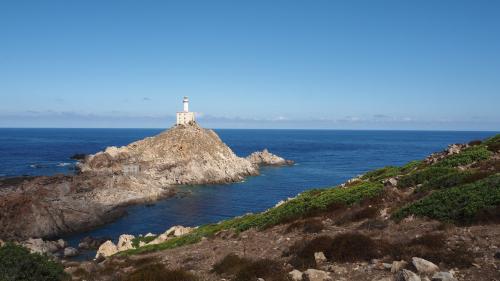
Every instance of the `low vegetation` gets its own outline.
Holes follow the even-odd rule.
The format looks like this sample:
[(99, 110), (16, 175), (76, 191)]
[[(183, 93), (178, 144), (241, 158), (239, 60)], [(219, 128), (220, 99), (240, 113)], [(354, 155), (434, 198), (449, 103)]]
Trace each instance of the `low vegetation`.
[(124, 278), (123, 281), (157, 281), (161, 280), (164, 281), (197, 281), (202, 280), (194, 275), (186, 271), (180, 269), (172, 270), (166, 269), (164, 265), (158, 264), (150, 264), (139, 268)]
[(213, 271), (220, 275), (227, 277), (231, 277), (231, 280), (238, 281), (253, 281), (259, 278), (272, 281), (288, 281), (289, 277), (281, 264), (275, 261), (267, 259), (253, 260), (245, 258), (242, 258), (234, 254), (229, 254), (213, 266)]
[(478, 215), (486, 213), (490, 210), (499, 209), (495, 207), (500, 205), (500, 175), (498, 174), (481, 180), (471, 183), (437, 191), (415, 202), (413, 202), (397, 211), (392, 217), (398, 220), (410, 215), (423, 216), (443, 221), (464, 224), (472, 223), (476, 219)]
[(53, 261), (47, 257), (39, 254), (31, 253), (25, 248), (12, 243), (8, 243), (0, 247), (0, 280), (11, 281), (23, 281), (27, 280), (50, 281), (69, 280), (69, 277), (64, 273), (62, 265)]
[(459, 166), (468, 165), (478, 161), (487, 159), (491, 156), (492, 152), (488, 150), (486, 146), (482, 145), (477, 145), (465, 149), (461, 152), (450, 156), (437, 163), (436, 166), (443, 167), (455, 167)]

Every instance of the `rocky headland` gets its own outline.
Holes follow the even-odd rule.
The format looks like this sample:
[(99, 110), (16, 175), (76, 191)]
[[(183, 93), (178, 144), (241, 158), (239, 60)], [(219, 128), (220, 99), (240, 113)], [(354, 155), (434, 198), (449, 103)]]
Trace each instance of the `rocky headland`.
[(293, 163), (266, 151), (254, 153), (248, 159), (239, 157), (225, 144), (221, 140), (214, 131), (202, 128), (194, 122), (188, 125), (178, 125), (156, 136), (140, 140), (123, 147), (109, 147), (105, 150), (92, 155), (85, 156), (78, 164), (79, 172), (75, 175), (67, 176), (33, 177), (0, 179), (0, 239), (9, 240), (19, 240), (31, 238), (48, 237), (85, 230), (111, 221), (122, 215), (124, 206), (152, 201), (172, 195), (176, 186), (186, 184), (209, 184), (238, 182), (248, 176), (259, 175), (259, 165), (285, 165)]
[(117, 245), (108, 240), (100, 246), (95, 260), (84, 262), (63, 261), (66, 271), (75, 280), (195, 280), (280, 281), (330, 281), (334, 280), (381, 281), (413, 281), (430, 280), (437, 281), (500, 280), (500, 134), (484, 141), (474, 141), (467, 144), (449, 146), (446, 150), (399, 167), (389, 166), (366, 173), (335, 187), (310, 190), (288, 199), (261, 213), (249, 214), (216, 223), (194, 227), (173, 226), (161, 234), (121, 235)]

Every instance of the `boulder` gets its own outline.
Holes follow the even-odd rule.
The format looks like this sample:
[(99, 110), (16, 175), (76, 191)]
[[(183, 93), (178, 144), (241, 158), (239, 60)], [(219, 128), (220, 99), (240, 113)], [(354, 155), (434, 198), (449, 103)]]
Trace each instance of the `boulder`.
[(72, 247), (66, 247), (64, 250), (64, 257), (73, 257), (78, 255), (79, 254), (78, 250)]
[(421, 279), (418, 275), (411, 271), (409, 270), (403, 269), (397, 273), (394, 280), (397, 281), (421, 281)]
[(1, 247), (6, 243), (4, 241), (0, 239), (0, 247)]
[(449, 272), (436, 272), (432, 277), (432, 281), (459, 281)]
[(43, 241), (45, 240), (39, 238), (35, 239), (31, 238), (27, 240), (20, 243), (23, 246), (30, 250), (30, 252), (35, 253), (46, 254), (50, 254), (58, 251), (59, 249), (58, 244), (57, 242), (47, 241)]
[(136, 237), (133, 235), (124, 234), (120, 235), (117, 246), (118, 251), (123, 251), (131, 249), (133, 249), (132, 240)]
[(308, 281), (331, 281), (333, 280), (329, 273), (321, 270), (311, 269), (307, 269), (304, 273), (305, 280)]
[(391, 272), (394, 273), (398, 272), (402, 269), (403, 269), (407, 266), (407, 262), (403, 260), (399, 261), (393, 261), (391, 268)]
[(315, 261), (317, 265), (323, 264), (323, 263), (327, 261), (327, 259), (323, 252), (315, 252), (314, 255)]
[(292, 281), (302, 281), (303, 279), (303, 273), (300, 271), (296, 269), (295, 269), (288, 273), (289, 276)]
[(385, 181), (384, 180), (384, 185), (390, 187), (396, 187), (398, 183), (398, 180), (395, 178), (390, 178)]
[(91, 236), (87, 236), (83, 238), (78, 245), (78, 248), (83, 249), (98, 249), (100, 245), (101, 245), (108, 240), (111, 240), (111, 238), (96, 238)]
[(424, 274), (430, 275), (438, 271), (439, 271), (439, 267), (433, 263), (424, 259), (416, 257), (412, 257), (412, 262), (415, 267), (419, 273)]
[(108, 257), (117, 253), (118, 251), (118, 247), (110, 240), (108, 240), (99, 247), (96, 254), (96, 259), (98, 259), (102, 257)]
[(57, 246), (61, 249), (63, 249), (68, 246), (67, 242), (62, 239), (59, 239), (55, 242), (57, 242)]

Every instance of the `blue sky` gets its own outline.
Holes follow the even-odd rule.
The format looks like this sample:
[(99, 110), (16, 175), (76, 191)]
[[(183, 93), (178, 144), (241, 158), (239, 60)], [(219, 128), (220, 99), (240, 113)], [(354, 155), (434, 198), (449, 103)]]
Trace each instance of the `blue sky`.
[(0, 127), (169, 127), (174, 121), (175, 112), (181, 109), (182, 95), (190, 96), (192, 110), (197, 112), (199, 121), (203, 126), (221, 128), (294, 128), (500, 130), (500, 1), (494, 1), (157, 1), (20, 1), (0, 1)]

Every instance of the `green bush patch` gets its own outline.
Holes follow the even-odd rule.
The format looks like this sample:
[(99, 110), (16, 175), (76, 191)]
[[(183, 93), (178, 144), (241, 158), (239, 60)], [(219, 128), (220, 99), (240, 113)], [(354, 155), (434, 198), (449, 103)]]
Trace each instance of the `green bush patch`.
[(406, 206), (394, 213), (393, 218), (399, 220), (410, 215), (413, 215), (431, 218), (446, 222), (451, 222), (463, 224), (468, 224), (474, 222), (477, 216), (486, 210), (494, 208), (500, 204), (500, 173), (472, 183), (437, 191), (427, 196), (420, 200)]
[(134, 248), (138, 248), (140, 244), (140, 242), (148, 243), (154, 240), (157, 236), (138, 236), (140, 237), (135, 237), (132, 241), (132, 245)]
[(12, 243), (8, 243), (1, 247), (0, 248), (0, 280), (17, 281), (33, 280), (42, 281), (51, 281), (66, 280), (67, 276), (64, 272), (63, 266), (51, 260), (47, 257), (39, 254), (31, 253), (25, 248)]
[(488, 159), (491, 156), (492, 152), (488, 150), (485, 146), (481, 145), (476, 145), (478, 146), (473, 146), (465, 149), (459, 153), (447, 157), (435, 164), (435, 166), (444, 167), (456, 167), (471, 164), (475, 162)]

